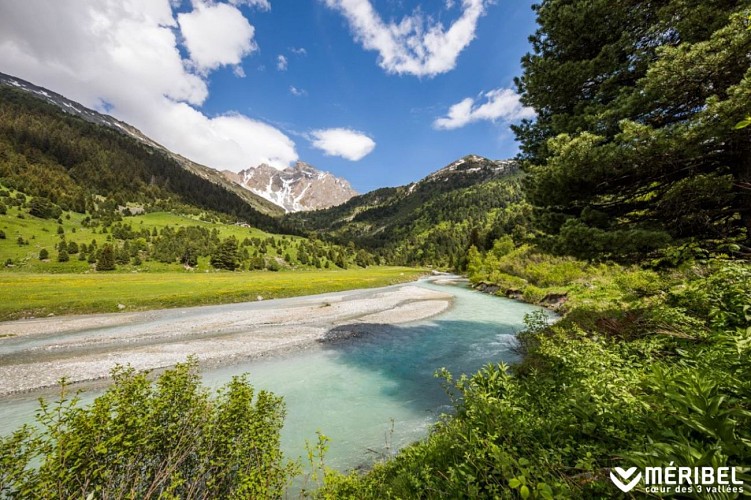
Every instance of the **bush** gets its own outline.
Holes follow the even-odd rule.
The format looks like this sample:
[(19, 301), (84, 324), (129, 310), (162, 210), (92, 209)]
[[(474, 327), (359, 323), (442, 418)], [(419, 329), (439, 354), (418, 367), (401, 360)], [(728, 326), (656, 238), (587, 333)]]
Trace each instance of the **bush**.
[(46, 260), (49, 258), (49, 254), (48, 250), (43, 248), (43, 249), (40, 250), (39, 255), (39, 260)]
[(212, 398), (201, 385), (195, 359), (164, 372), (153, 385), (145, 373), (137, 373), (131, 368), (118, 367), (112, 371), (113, 385), (87, 408), (77, 407), (77, 399), (69, 397), (63, 383), (60, 400), (51, 404), (42, 400), (36, 426), (25, 426), (6, 438), (0, 438), (0, 497), (53, 498), (280, 498), (299, 466), (285, 461), (280, 449), (280, 431), (285, 413), (282, 399), (262, 390), (256, 393), (245, 377), (235, 377)]
[(29, 212), (33, 216), (45, 219), (58, 219), (62, 213), (62, 210), (48, 199), (43, 197), (33, 197), (29, 204), (30, 209)]

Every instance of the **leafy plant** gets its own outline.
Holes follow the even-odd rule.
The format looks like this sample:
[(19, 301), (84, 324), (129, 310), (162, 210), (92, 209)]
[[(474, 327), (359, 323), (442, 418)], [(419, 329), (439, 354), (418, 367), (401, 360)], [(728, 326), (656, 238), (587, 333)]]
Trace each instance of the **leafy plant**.
[(122, 366), (112, 371), (114, 384), (88, 407), (81, 407), (63, 381), (59, 399), (53, 402), (41, 401), (36, 426), (26, 426), (0, 441), (0, 496), (30, 498), (272, 498), (282, 496), (290, 478), (298, 472), (298, 465), (285, 461), (279, 449), (279, 434), (285, 413), (282, 399), (264, 391), (255, 392), (245, 377), (235, 377), (212, 397), (201, 385), (195, 358), (163, 373), (153, 384), (146, 374)]

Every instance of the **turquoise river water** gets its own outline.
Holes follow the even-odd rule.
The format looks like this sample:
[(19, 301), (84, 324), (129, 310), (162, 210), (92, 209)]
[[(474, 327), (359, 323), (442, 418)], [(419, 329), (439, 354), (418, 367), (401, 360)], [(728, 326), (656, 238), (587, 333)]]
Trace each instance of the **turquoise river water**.
[[(515, 334), (522, 329), (524, 316), (538, 308), (518, 302), (480, 293), (460, 284), (437, 284), (420, 280), (419, 286), (450, 293), (455, 297), (452, 308), (430, 319), (396, 326), (380, 325), (358, 325), (359, 336), (342, 341), (318, 344), (308, 349), (277, 357), (204, 370), (204, 381), (211, 386), (220, 386), (236, 374), (249, 373), (251, 382), (255, 387), (269, 390), (284, 397), (288, 412), (282, 437), (284, 451), (289, 457), (305, 456), (305, 441), (315, 443), (317, 430), (330, 438), (327, 466), (342, 470), (365, 466), (409, 443), (424, 437), (442, 413), (450, 412), (449, 400), (439, 379), (434, 377), (436, 370), (445, 367), (455, 375), (473, 373), (488, 362), (514, 362)], [(33, 419), (38, 393), (0, 399), (0, 433), (4, 434)], [(93, 390), (84, 394), (84, 403), (99, 392)]]

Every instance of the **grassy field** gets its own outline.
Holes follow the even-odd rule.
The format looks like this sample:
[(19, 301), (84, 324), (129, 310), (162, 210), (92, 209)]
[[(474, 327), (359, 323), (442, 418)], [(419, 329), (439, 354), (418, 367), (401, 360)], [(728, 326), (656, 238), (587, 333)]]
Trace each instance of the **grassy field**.
[(246, 272), (182, 272), (115, 274), (76, 274), (0, 273), (0, 321), (51, 315), (111, 312), (226, 303), (257, 300), (258, 295), (266, 299), (306, 295), (360, 288), (370, 288), (411, 281), (424, 274), (425, 270), (410, 268), (376, 266), (363, 269), (335, 270), (313, 270), (270, 272), (266, 271)]
[[(6, 235), (6, 239), (0, 239), (0, 266), (10, 259), (14, 266), (6, 266), (4, 271), (51, 273), (70, 273), (85, 272), (93, 267), (86, 262), (77, 260), (77, 255), (72, 255), (69, 262), (61, 263), (56, 261), (57, 252), (55, 248), (63, 236), (69, 242), (89, 244), (94, 240), (100, 246), (108, 241), (106, 234), (102, 234), (100, 230), (81, 225), (85, 215), (69, 212), (61, 219), (62, 223), (58, 224), (55, 220), (37, 218), (16, 207), (9, 207), (6, 215), (0, 215), (0, 228)], [(240, 240), (256, 237), (264, 239), (270, 237), (279, 240), (283, 238), (292, 241), (300, 240), (300, 237), (275, 235), (253, 228), (203, 221), (197, 217), (161, 212), (157, 212), (124, 218), (123, 223), (130, 224), (135, 231), (143, 228), (160, 230), (168, 226), (177, 229), (181, 227), (196, 226), (217, 230), (222, 239), (233, 235)], [(178, 270), (181, 266), (177, 264), (168, 264), (152, 261), (144, 261), (139, 267), (139, 271), (151, 271), (162, 272)], [(209, 269), (208, 258), (201, 258), (197, 270), (201, 271)], [(39, 261), (39, 252), (44, 248), (50, 253), (50, 260)], [(296, 257), (296, 251), (294, 247), (286, 251)], [(130, 266), (121, 266), (121, 271), (130, 272)], [(19, 244), (19, 238), (24, 241), (29, 244)], [(64, 234), (57, 233), (61, 227)]]

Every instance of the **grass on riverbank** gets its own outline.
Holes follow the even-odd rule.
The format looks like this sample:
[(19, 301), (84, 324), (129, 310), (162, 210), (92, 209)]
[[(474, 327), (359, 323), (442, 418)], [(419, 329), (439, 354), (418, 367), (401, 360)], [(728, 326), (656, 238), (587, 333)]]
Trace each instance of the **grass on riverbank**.
[(365, 269), (333, 270), (312, 270), (273, 272), (262, 271), (237, 273), (225, 272), (198, 273), (182, 272), (118, 274), (68, 274), (0, 273), (0, 289), (2, 293), (0, 304), (0, 321), (49, 315), (117, 312), (119, 304), (125, 305), (125, 311), (251, 301), (260, 296), (266, 299), (307, 295), (361, 288), (372, 288), (411, 281), (424, 274), (426, 270), (411, 268), (374, 266)]

